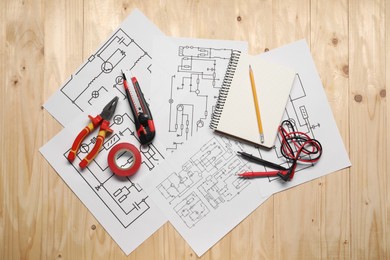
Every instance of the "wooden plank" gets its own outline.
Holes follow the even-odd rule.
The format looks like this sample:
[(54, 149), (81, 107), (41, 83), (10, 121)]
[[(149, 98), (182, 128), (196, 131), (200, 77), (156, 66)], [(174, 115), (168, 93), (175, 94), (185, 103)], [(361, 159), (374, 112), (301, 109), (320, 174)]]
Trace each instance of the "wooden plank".
[[(319, 209), (320, 194), (318, 180), (316, 180), (274, 195), (274, 234), (274, 259), (312, 259), (316, 257), (320, 254), (320, 248), (319, 243), (320, 239), (319, 228), (320, 228)], [(272, 6), (272, 33), (268, 35), (272, 40), (272, 45), (268, 47), (271, 49), (304, 38), (311, 45), (310, 36), (310, 1), (300, 0), (302, 1), (273, 1)]]
[[(345, 145), (349, 148), (349, 102), (348, 47), (348, 1), (325, 1), (313, 0), (311, 3), (311, 51), (322, 81), (338, 127), (343, 139)], [(320, 253), (318, 256), (324, 259), (346, 259), (350, 258), (350, 224), (349, 169), (321, 178), (318, 183), (319, 187), (319, 201), (320, 205), (319, 209), (320, 235)]]
[(7, 63), (7, 71), (5, 75), (5, 97), (2, 103), (2, 108), (7, 111), (4, 115), (5, 126), (2, 130), (4, 141), (2, 148), (6, 153), (4, 159), (6, 163), (6, 168), (2, 175), (5, 196), (4, 207), (4, 219), (5, 223), (4, 238), (4, 259), (40, 258), (41, 253), (42, 221), (40, 210), (42, 206), (41, 195), (41, 184), (38, 180), (42, 179), (42, 174), (37, 158), (38, 152), (35, 145), (42, 142), (41, 126), (43, 122), (40, 111), (41, 93), (36, 89), (41, 89), (43, 75), (44, 53), (43, 15), (41, 1), (6, 1), (6, 11), (5, 34), (6, 50), (5, 59)]
[(84, 16), (88, 19), (84, 19), (83, 28), (84, 28), (83, 41), (83, 60), (86, 60), (90, 55), (90, 54), (94, 53), (97, 49), (108, 37), (121, 23), (126, 16), (122, 11), (122, 7), (121, 2), (111, 1), (86, 0), (84, 4)]
[[(385, 36), (386, 34), (385, 43), (385, 55), (386, 59), (385, 64), (386, 81), (385, 86), (385, 91), (381, 90), (380, 95), (386, 102), (386, 123), (385, 127), (386, 131), (386, 136), (390, 135), (390, 104), (387, 100), (387, 90), (390, 94), (390, 31), (390, 1), (385, 1), (385, 11), (386, 9), (385, 18), (385, 29), (386, 27)], [(390, 139), (386, 138), (387, 143), (387, 147), (385, 160), (386, 164), (385, 172), (384, 173), (386, 177), (385, 181), (387, 185), (384, 196), (384, 202), (382, 202), (386, 208), (386, 214), (387, 218), (385, 230), (385, 239), (384, 244), (386, 245), (385, 254), (384, 258), (390, 259), (390, 236), (389, 238), (390, 230), (390, 193), (389, 189), (390, 181), (390, 174), (385, 174), (390, 171)]]
[[(5, 120), (7, 111), (5, 106), (6, 94), (6, 76), (7, 72), (6, 65), (6, 57), (7, 59), (6, 50), (6, 10), (5, 12), (7, 6), (5, 1), (0, 1), (0, 67), (0, 85), (4, 87), (0, 87), (0, 101), (1, 105), (0, 118), (0, 158), (4, 158), (0, 162), (0, 170), (3, 174), (7, 172), (7, 167), (5, 161), (6, 157), (5, 142), (6, 138), (5, 134), (4, 129), (7, 125)], [(5, 181), (0, 181), (0, 204), (1, 202), (0, 211), (0, 259), (6, 259), (5, 250), (5, 241), (7, 238), (5, 235), (5, 230), (8, 223), (7, 222), (5, 217), (6, 207), (5, 208), (7, 195), (5, 192), (7, 189), (5, 186)]]
[[(88, 211), (55, 171), (45, 160), (41, 160), (43, 174), (41, 179), (42, 191), (42, 220), (44, 224), (42, 228), (43, 235), (41, 240), (46, 242), (42, 245), (42, 258), (59, 259), (59, 258), (74, 259), (86, 258), (84, 251), (85, 240), (89, 240), (89, 235), (94, 232), (91, 228), (93, 222), (87, 215)], [(74, 1), (62, 0), (60, 1), (44, 1), (44, 29), (45, 39), (44, 43), (45, 49), (42, 86), (38, 91), (43, 94), (42, 104), (67, 81), (69, 77), (82, 63), (83, 19), (83, 1)], [(43, 145), (62, 129), (59, 123), (46, 111), (42, 110), (44, 121), (42, 127), (44, 139), (37, 148)]]
[(241, 223), (236, 228), (231, 231), (230, 259), (273, 259), (274, 237), (274, 202), (272, 196), (263, 204), (251, 214)]
[(385, 203), (388, 199), (388, 172), (386, 159), (388, 159), (386, 141), (388, 131), (386, 127), (388, 109), (385, 98), (386, 88), (385, 84), (386, 78), (385, 32), (385, 1), (349, 1), (349, 7), (350, 11), (349, 18), (350, 35), (349, 39), (350, 67), (350, 86), (352, 97), (352, 101), (350, 105), (350, 151), (353, 164), (351, 171), (351, 255), (352, 259), (385, 259), (389, 257), (388, 229), (387, 225), (389, 221), (387, 215), (389, 208)]
[[(269, 38), (263, 35), (269, 35), (272, 30), (272, 12), (269, 11), (272, 6), (272, 0), (265, 1), (234, 1), (234, 3), (224, 3), (229, 4), (234, 8), (227, 8), (221, 9), (218, 1), (213, 2), (213, 6), (209, 7), (209, 2), (204, 1), (204, 8), (199, 10), (201, 16), (199, 20), (194, 22), (200, 25), (199, 32), (192, 37), (199, 37), (198, 34), (205, 38), (244, 40), (248, 42), (249, 53), (254, 54), (259, 54), (263, 52), (268, 45)], [(210, 254), (212, 259), (274, 259), (274, 233), (273, 229), (274, 223), (274, 205), (272, 196), (267, 202), (263, 204), (251, 214), (228, 234), (223, 240), (211, 249)], [(221, 10), (217, 16), (212, 16), (212, 10)], [(218, 254), (214, 253), (218, 250)]]

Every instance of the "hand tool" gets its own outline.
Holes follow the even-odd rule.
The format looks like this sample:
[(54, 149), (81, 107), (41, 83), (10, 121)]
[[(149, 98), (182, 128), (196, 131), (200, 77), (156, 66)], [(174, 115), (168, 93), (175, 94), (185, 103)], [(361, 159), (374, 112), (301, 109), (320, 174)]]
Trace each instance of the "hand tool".
[(123, 81), (126, 94), (134, 119), (137, 134), (139, 138), (140, 143), (143, 145), (150, 143), (153, 139), (155, 135), (155, 130), (153, 118), (148, 105), (145, 99), (138, 82), (135, 76), (131, 78), (133, 87), (131, 89), (129, 86), (125, 75), (122, 70)]
[[(239, 173), (238, 176), (241, 177), (246, 178), (265, 177), (279, 177), (283, 180), (286, 181), (291, 180), (295, 172), (296, 166), (297, 165), (296, 161), (294, 162), (293, 162), (292, 166), (287, 169), (283, 170), (280, 169), (275, 171), (254, 172), (247, 172)], [(268, 166), (271, 168), (273, 167)]]
[(74, 142), (68, 155), (68, 159), (70, 162), (74, 161), (77, 152), (82, 142), (90, 132), (100, 125), (100, 127), (96, 141), (94, 147), (80, 163), (79, 166), (82, 168), (84, 168), (95, 158), (103, 144), (106, 134), (114, 131), (109, 128), (110, 124), (109, 120), (113, 115), (115, 111), (119, 97), (115, 97), (104, 107), (101, 113), (95, 117), (88, 116), (91, 121), (77, 136)]
[[(292, 163), (288, 169), (281, 166), (243, 152), (238, 152), (243, 158), (270, 168), (276, 169), (276, 171), (252, 172), (244, 172), (237, 175), (244, 178), (265, 177), (280, 177), (283, 181), (288, 181), (293, 178), (298, 162), (309, 163), (314, 163), (318, 161), (322, 154), (322, 147), (319, 141), (313, 139), (305, 133), (296, 131), (293, 124), (289, 120), (284, 120), (279, 128), (279, 133), (281, 137), (281, 148), (280, 146), (281, 153), (286, 160)], [(285, 125), (292, 130), (289, 133), (284, 127)]]

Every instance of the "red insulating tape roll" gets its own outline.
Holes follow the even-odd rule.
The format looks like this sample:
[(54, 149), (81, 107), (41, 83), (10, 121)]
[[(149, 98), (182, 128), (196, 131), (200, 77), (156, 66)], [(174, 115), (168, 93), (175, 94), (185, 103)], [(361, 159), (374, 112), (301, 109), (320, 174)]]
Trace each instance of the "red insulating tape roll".
[[(113, 173), (120, 176), (130, 176), (136, 173), (140, 167), (141, 163), (141, 155), (139, 150), (133, 145), (129, 143), (120, 143), (116, 145), (110, 150), (110, 151), (108, 155), (108, 164)], [(117, 164), (117, 160), (118, 156), (124, 153), (127, 152), (131, 153), (133, 157), (133, 161), (131, 165), (127, 168), (123, 168)]]

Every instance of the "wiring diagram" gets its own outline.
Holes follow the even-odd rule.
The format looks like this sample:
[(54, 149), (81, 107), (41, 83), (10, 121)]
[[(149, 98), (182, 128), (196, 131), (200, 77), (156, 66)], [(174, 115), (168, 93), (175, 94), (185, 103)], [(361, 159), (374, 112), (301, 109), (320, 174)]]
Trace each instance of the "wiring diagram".
[(170, 141), (166, 149), (173, 152), (198, 131), (208, 126), (215, 102), (225, 75), (227, 66), (234, 49), (212, 48), (188, 45), (180, 45), (177, 50), (178, 61), (175, 74), (170, 76), (170, 85), (168, 102), (167, 107), (169, 112), (167, 127), (164, 131), (167, 131), (167, 136)]
[(187, 226), (189, 228), (193, 227), (198, 222), (212, 211), (218, 209), (222, 204), (227, 203), (235, 198), (244, 189), (251, 183), (248, 180), (237, 178), (235, 174), (249, 169), (243, 161), (235, 155), (235, 149), (240, 147), (239, 143), (230, 140), (225, 138), (214, 138), (207, 142), (186, 161), (182, 166), (180, 172), (171, 172), (156, 188), (166, 200), (173, 206), (174, 210)]

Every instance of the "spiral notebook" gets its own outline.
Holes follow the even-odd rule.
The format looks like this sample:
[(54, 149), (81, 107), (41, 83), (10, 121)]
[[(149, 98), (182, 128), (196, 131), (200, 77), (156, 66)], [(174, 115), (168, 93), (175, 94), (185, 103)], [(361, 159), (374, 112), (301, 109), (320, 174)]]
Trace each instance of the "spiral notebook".
[[(263, 59), (261, 55), (253, 56), (239, 52), (235, 52), (232, 56), (225, 76), (211, 120), (210, 127), (215, 130), (250, 142), (265, 147), (270, 148), (274, 145), (280, 123), (282, 119), (287, 101), (295, 78), (296, 73), (291, 69), (280, 64), (272, 63)], [(257, 95), (264, 135), (264, 142), (260, 143), (260, 137), (250, 79), (249, 72), (249, 64), (252, 68), (256, 85)]]

